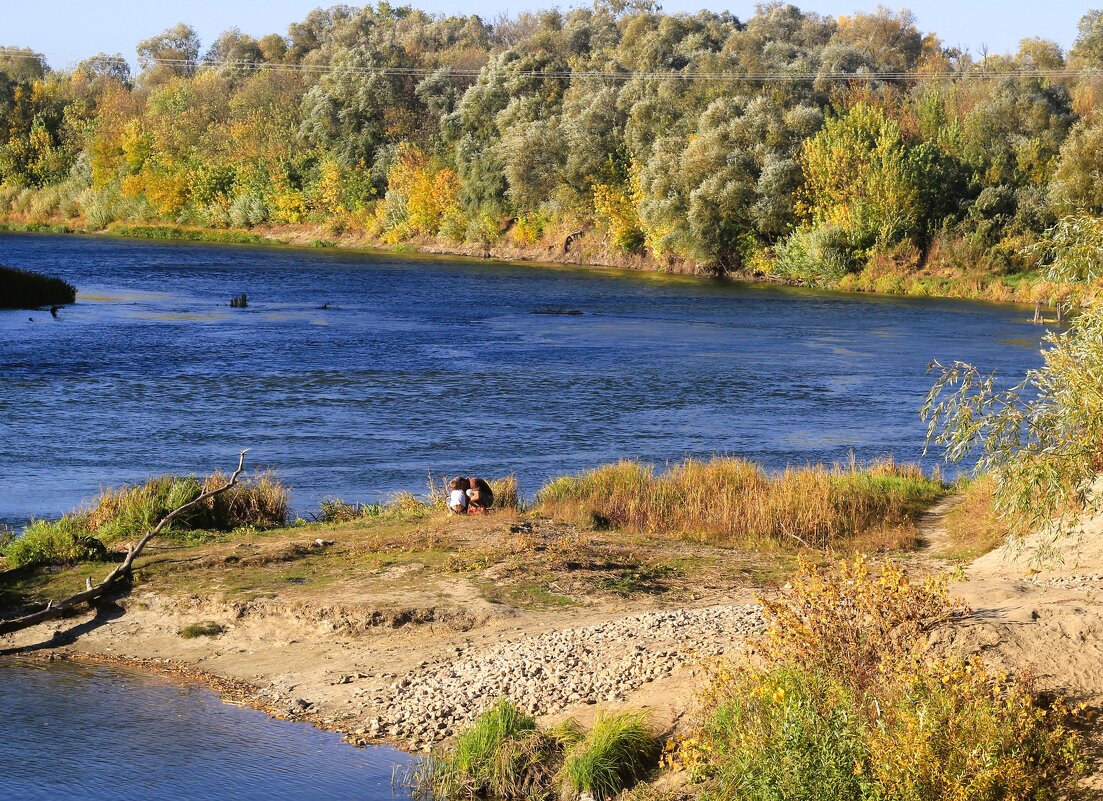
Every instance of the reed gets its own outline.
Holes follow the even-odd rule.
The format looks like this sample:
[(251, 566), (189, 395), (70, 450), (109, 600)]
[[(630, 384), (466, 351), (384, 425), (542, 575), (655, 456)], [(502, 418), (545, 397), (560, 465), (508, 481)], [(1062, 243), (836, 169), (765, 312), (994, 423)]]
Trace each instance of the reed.
[(592, 526), (597, 522), (631, 532), (733, 544), (768, 541), (824, 549), (873, 532), (895, 531), (902, 536), (913, 530), (919, 514), (948, 490), (939, 476), (925, 477), (919, 467), (885, 459), (863, 467), (854, 462), (834, 466), (814, 465), (768, 473), (752, 463), (734, 458), (718, 458), (707, 461), (687, 460), (658, 475), (651, 465), (627, 460), (573, 476), (556, 478), (537, 493), (536, 506), (545, 514)]

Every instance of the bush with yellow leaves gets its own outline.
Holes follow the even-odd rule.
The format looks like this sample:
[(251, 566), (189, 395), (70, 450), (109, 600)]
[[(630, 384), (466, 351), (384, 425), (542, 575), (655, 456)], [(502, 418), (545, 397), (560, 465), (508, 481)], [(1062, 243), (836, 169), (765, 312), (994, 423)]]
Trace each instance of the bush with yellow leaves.
[(964, 610), (950, 599), (945, 577), (913, 582), (895, 565), (874, 572), (864, 557), (818, 569), (804, 561), (785, 596), (764, 605), (769, 627), (757, 645), (755, 658), (738, 665), (719, 664), (701, 697), (704, 714), (700, 730), (666, 755), (664, 762), (705, 782), (704, 798), (758, 801), (833, 799), (922, 801), (1027, 800), (1055, 798), (1070, 787), (1080, 772), (1078, 737), (1069, 729), (1069, 710), (1059, 699), (1044, 706), (1026, 683), (988, 673), (980, 659), (934, 658), (924, 654), (929, 629)]

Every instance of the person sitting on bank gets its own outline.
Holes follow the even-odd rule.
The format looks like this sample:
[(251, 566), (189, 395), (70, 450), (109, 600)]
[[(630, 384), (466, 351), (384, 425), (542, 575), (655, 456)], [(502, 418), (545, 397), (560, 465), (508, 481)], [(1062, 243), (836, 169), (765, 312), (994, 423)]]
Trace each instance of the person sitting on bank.
[(448, 485), (448, 507), (450, 512), (456, 514), (465, 514), (468, 510), (468, 498), (467, 494), (468, 484), (467, 479), (457, 476), (450, 481)]
[(493, 505), (493, 493), (488, 483), (483, 479), (475, 477), (467, 478), (468, 486), (466, 492), (468, 503), (468, 514), (479, 514), (487, 512)]

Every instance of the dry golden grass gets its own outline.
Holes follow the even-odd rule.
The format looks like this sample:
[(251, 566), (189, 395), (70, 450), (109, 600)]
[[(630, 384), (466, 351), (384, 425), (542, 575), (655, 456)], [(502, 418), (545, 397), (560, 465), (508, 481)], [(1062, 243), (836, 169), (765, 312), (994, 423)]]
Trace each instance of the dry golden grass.
[(946, 492), (940, 477), (926, 478), (919, 467), (885, 460), (863, 468), (855, 464), (790, 468), (770, 475), (754, 464), (734, 458), (719, 458), (707, 461), (688, 460), (657, 476), (652, 466), (630, 460), (552, 481), (537, 494), (537, 505), (541, 512), (595, 528), (610, 527), (638, 533), (681, 536), (701, 541), (743, 545), (770, 542), (824, 549), (860, 538), (897, 545), (913, 540), (916, 520), (923, 509)]
[(946, 513), (943, 522), (947, 535), (946, 546), (940, 555), (949, 558), (968, 560), (976, 558), (1000, 546), (1007, 540), (1009, 529), (1006, 523), (998, 517), (992, 503), (994, 481), (989, 477), (982, 477), (967, 485), (961, 495), (961, 500)]

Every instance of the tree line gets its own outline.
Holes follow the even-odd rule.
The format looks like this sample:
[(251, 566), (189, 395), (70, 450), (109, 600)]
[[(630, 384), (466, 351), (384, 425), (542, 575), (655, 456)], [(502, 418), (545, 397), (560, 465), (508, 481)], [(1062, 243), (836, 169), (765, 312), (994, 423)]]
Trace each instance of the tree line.
[(1044, 39), (1023, 39), (1016, 54), (973, 56), (919, 29), (911, 12), (885, 10), (833, 18), (776, 2), (760, 5), (749, 20), (718, 12), (665, 14), (645, 2), (599, 0), (591, 8), (534, 12), (488, 21), (475, 16), (442, 16), (390, 5), (317, 9), (286, 32), (255, 39), (232, 28), (204, 51), (196, 31), (182, 23), (137, 45), (137, 75), (121, 56), (101, 54), (68, 69), (53, 69), (29, 50), (0, 49), (0, 213), (15, 219), (75, 219), (96, 230), (118, 221), (155, 221), (214, 228), (312, 225), (388, 243), (433, 241), (536, 248), (553, 245), (579, 229), (607, 258), (619, 254), (718, 272), (760, 273), (824, 284), (894, 283), (911, 274), (943, 272), (1009, 278), (1033, 269), (1040, 243), (1061, 218), (1103, 216), (1103, 11), (1087, 12), (1069, 52)]

